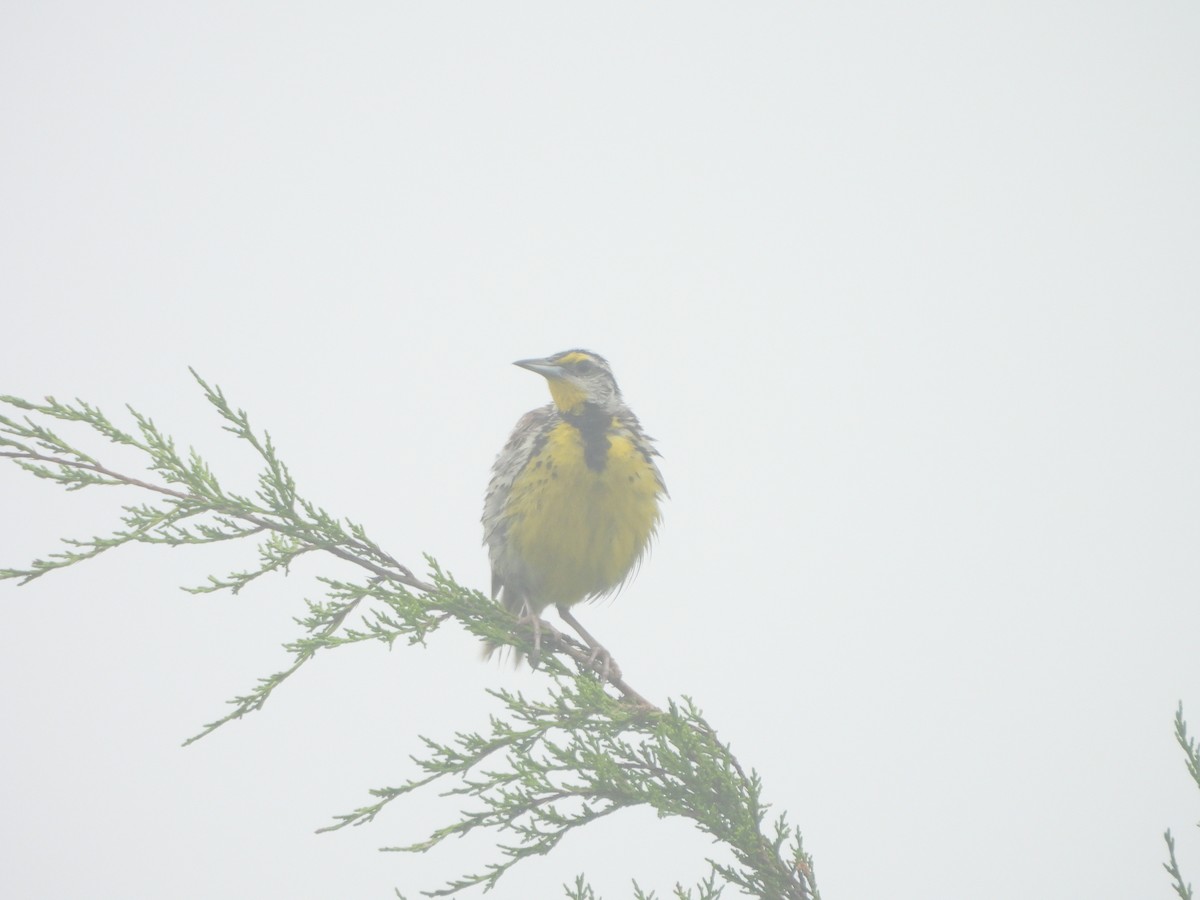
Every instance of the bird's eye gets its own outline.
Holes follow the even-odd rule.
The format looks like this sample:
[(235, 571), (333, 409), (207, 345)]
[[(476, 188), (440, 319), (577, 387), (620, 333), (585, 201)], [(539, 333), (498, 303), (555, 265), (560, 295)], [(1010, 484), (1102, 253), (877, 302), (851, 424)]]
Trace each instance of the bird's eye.
[(593, 371), (596, 367), (592, 361), (586, 359), (582, 359), (576, 363), (575, 368), (578, 373), (587, 374)]

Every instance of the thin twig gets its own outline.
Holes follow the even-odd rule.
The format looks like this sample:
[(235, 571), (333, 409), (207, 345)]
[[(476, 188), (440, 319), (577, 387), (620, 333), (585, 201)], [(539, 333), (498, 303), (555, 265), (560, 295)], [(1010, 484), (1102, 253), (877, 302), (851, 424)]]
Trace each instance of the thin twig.
[[(200, 504), (209, 510), (248, 522), (263, 530), (269, 530), (294, 536), (286, 527), (269, 519), (231, 507), (215, 504), (205, 498), (152, 483), (117, 472), (99, 464), (67, 459), (30, 451), (26, 452), (0, 451), (0, 457), (32, 460), (64, 467), (91, 471), (123, 484), (141, 488), (186, 502)], [(437, 586), (416, 578), (409, 569), (387, 555), (381, 555), (396, 567), (394, 571), (362, 558), (333, 543), (301, 541), (302, 551), (324, 550), (346, 561), (368, 570), (380, 578), (429, 594), (438, 592)], [(592, 668), (588, 650), (550, 626), (550, 630), (558, 644), (559, 649), (585, 670)], [(629, 701), (650, 710), (658, 709), (623, 679), (620, 674), (609, 671), (605, 679)]]
[[(92, 471), (124, 484), (142, 488), (187, 502), (200, 504), (209, 510), (254, 524), (260, 529), (292, 535), (286, 527), (256, 515), (212, 502), (202, 497), (154, 484), (116, 472), (98, 464), (85, 463), (33, 452), (20, 452), (0, 451), (0, 457), (34, 460), (61, 466)], [(305, 550), (321, 549), (366, 569), (381, 577), (427, 593), (436, 592), (436, 586), (415, 578), (407, 567), (395, 562), (398, 571), (394, 572), (367, 560), (362, 559), (333, 544), (318, 542), (300, 542)]]

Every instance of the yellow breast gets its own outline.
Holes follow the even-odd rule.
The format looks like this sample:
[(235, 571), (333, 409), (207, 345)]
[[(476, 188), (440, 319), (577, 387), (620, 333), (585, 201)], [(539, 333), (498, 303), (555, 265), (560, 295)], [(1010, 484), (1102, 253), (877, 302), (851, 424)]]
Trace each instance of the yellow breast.
[(658, 498), (663, 489), (654, 466), (628, 436), (610, 431), (607, 436), (608, 448), (600, 468), (588, 465), (584, 438), (577, 427), (563, 420), (552, 429), (545, 442), (514, 481), (505, 510), (511, 547), (522, 565), (530, 590), (530, 602), (539, 610), (551, 604), (573, 604), (590, 596), (605, 594), (621, 584), (644, 554), (660, 516)]

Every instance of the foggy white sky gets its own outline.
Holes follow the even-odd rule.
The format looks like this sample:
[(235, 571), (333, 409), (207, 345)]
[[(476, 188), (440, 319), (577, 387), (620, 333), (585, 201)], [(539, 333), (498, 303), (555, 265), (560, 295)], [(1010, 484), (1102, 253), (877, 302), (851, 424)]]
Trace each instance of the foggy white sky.
[[(657, 700), (689, 693), (806, 836), (825, 898), (1170, 897), (1160, 833), (1172, 827), (1190, 879), (1200, 882), (1200, 803), (1170, 733), (1179, 699), (1199, 731), (1200, 309), (1200, 11), (1193, 3), (917, 4), (339, 4), (7, 4), (0, 14), (0, 393), (86, 397), (116, 415), (128, 401), (249, 489), (252, 460), (221, 430), (185, 370), (192, 364), (270, 431), (307, 497), (366, 526), (394, 555), (417, 566), (426, 550), (467, 584), (488, 585), (478, 520), (489, 464), (519, 414), (546, 401), (544, 382), (509, 362), (581, 345), (604, 353), (661, 452), (671, 499), (655, 554), (616, 602), (579, 611), (641, 692)], [(281, 664), (314, 574), (346, 574), (314, 559), (239, 596), (189, 596), (176, 588), (251, 562), (250, 547), (204, 551), (135, 548), (0, 594), (6, 629), (0, 692), (0, 896), (28, 898), (386, 897), (395, 885), (410, 896), (494, 859), (487, 840), (466, 840), (419, 858), (375, 851), (422, 838), (451, 812), (432, 796), (394, 805), (371, 826), (319, 837), (312, 830), (410, 775), (419, 736), (485, 726), (488, 685), (536, 687), (537, 678), (480, 663), (470, 640), (449, 631), (420, 649), (349, 648), (316, 660), (259, 713), (183, 750), (178, 743)], [(494, 897), (553, 897), (582, 870), (607, 900), (700, 878), (711, 845), (687, 826), (641, 812), (612, 817), (506, 877)], [(135, 494), (61, 491), (0, 466), (0, 566), (24, 564), (68, 537), (104, 533)]]

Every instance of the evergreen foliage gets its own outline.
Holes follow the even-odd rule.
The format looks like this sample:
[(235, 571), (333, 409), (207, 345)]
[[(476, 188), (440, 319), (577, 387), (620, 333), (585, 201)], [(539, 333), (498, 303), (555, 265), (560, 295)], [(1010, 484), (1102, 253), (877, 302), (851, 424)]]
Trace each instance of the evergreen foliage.
[[(386, 849), (424, 852), (447, 838), (483, 828), (496, 834), (499, 859), (481, 871), (458, 876), (426, 896), (449, 896), (471, 886), (491, 887), (520, 860), (552, 851), (565, 834), (625, 808), (649, 805), (660, 817), (683, 816), (726, 847), (728, 861), (709, 860), (710, 874), (693, 888), (673, 887), (676, 900), (714, 900), (727, 888), (769, 900), (818, 900), (812, 865), (799, 833), (782, 816), (769, 820), (758, 775), (745, 770), (688, 697), (658, 709), (613, 671), (603, 681), (592, 669), (587, 647), (544, 624), (541, 664), (548, 690), (542, 699), (502, 690), (490, 691), (499, 708), (485, 729), (460, 733), (447, 742), (422, 738), (426, 753), (415, 760), (423, 774), (398, 786), (371, 791), (374, 802), (337, 817), (324, 831), (369, 823), (390, 802), (436, 782), (445, 792), (462, 797), (472, 808), (416, 845)], [(149, 417), (128, 409), (136, 428), (125, 432), (89, 403), (29, 402), (9, 395), (0, 398), (12, 415), (0, 415), (0, 454), (35, 476), (57, 482), (70, 491), (97, 486), (127, 486), (155, 496), (152, 501), (122, 507), (121, 526), (108, 535), (64, 540), (66, 548), (21, 568), (1, 569), (0, 578), (25, 583), (132, 542), (177, 546), (251, 539), (257, 543), (258, 566), (217, 576), (186, 590), (239, 592), (264, 575), (285, 570), (299, 555), (326, 552), (363, 570), (361, 580), (320, 578), (325, 595), (296, 620), (303, 631), (285, 646), (292, 658), (290, 667), (262, 678), (249, 691), (230, 700), (230, 712), (205, 725), (187, 744), (261, 707), (289, 676), (321, 650), (369, 641), (420, 643), (449, 620), (478, 637), (528, 653), (534, 649), (530, 630), (483, 594), (458, 584), (429, 557), (427, 581), (380, 548), (355, 522), (339, 518), (303, 498), (267, 434), (253, 431), (248, 416), (192, 371), (227, 430), (250, 446), (262, 465), (256, 491), (249, 496), (226, 489), (194, 449), (183, 454)], [(151, 475), (147, 480), (117, 472), (48, 428), (55, 421), (81, 423), (109, 441), (142, 451)], [(575, 900), (598, 900), (582, 874), (564, 893)], [(656, 897), (633, 884), (633, 897), (646, 900)]]
[[(1183, 714), (1182, 702), (1180, 703), (1175, 713), (1175, 736), (1178, 744), (1184, 752), (1187, 769), (1196, 785), (1200, 788), (1200, 751), (1194, 739), (1189, 736)], [(1185, 883), (1176, 859), (1174, 837), (1169, 829), (1165, 832), (1164, 837), (1168, 850), (1168, 862), (1163, 866), (1171, 877), (1174, 890), (1182, 900), (1192, 900), (1193, 894), (1190, 883)]]

